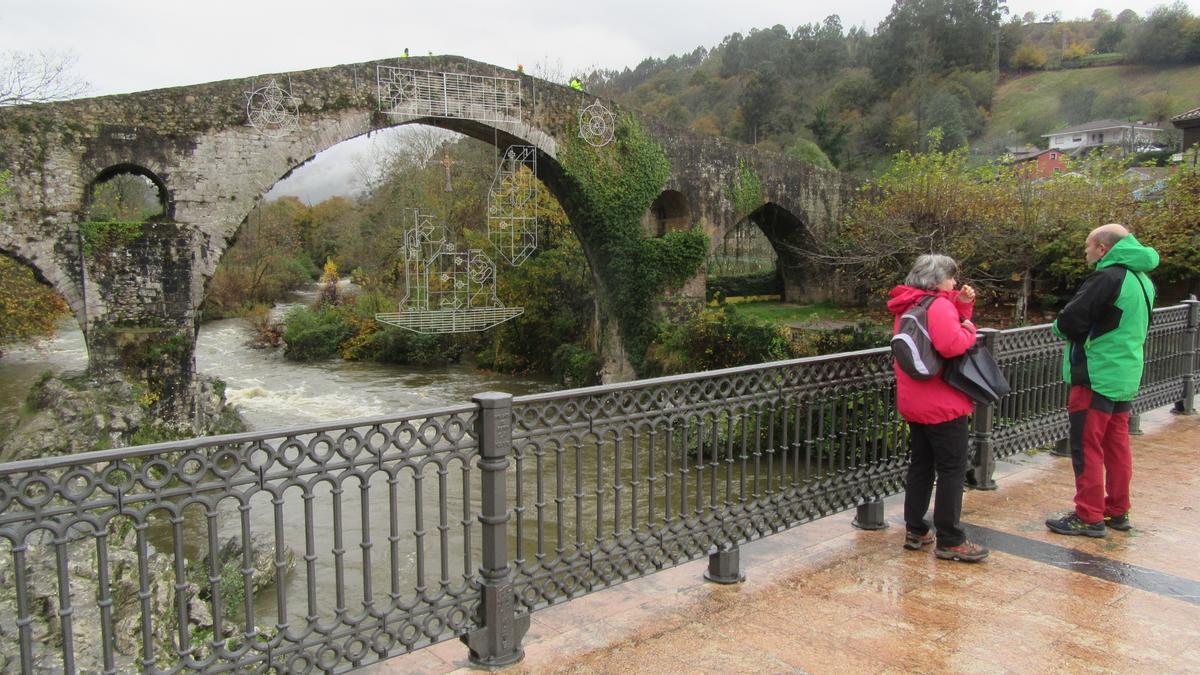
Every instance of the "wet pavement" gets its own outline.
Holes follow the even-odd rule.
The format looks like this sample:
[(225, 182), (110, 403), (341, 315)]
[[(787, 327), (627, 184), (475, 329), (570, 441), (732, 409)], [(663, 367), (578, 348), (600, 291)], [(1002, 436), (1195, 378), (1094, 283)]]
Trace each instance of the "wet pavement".
[[(966, 493), (963, 518), (972, 537), (993, 549), (987, 561), (976, 565), (936, 560), (929, 549), (915, 552), (903, 550), (902, 496), (886, 500), (887, 530), (868, 532), (851, 528), (852, 513), (839, 514), (741, 547), (745, 583), (724, 587), (703, 581), (706, 559), (690, 563), (532, 614), (524, 661), (503, 672), (641, 673), (724, 672), (900, 673), (905, 672), (1200, 672), (1200, 416), (1174, 416), (1164, 408), (1142, 416), (1143, 436), (1133, 437), (1132, 531), (1109, 531), (1106, 539), (1056, 536), (1042, 525), (1047, 516), (1072, 509), (1073, 477), (1070, 460), (1042, 453), (997, 463), (998, 491)], [(469, 668), (464, 645), (452, 640), (363, 670), (369, 673), (442, 673)]]

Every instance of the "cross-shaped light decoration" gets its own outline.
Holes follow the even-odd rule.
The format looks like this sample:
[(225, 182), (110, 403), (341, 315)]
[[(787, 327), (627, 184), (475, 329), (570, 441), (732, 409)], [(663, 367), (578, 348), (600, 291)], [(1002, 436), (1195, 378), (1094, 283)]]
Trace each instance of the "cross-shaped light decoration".
[(451, 159), (447, 147), (444, 151), (442, 159), (431, 159), (428, 163), (435, 164), (439, 164), (444, 168), (445, 176), (444, 192), (452, 192), (451, 179), (451, 174), (450, 170), (452, 166), (461, 162)]

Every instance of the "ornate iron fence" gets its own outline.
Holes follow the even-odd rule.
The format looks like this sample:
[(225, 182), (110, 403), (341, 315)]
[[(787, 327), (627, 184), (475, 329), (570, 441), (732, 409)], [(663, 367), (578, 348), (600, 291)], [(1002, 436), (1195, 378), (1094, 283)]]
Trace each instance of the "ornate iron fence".
[[(492, 667), (518, 661), (530, 612), (706, 555), (710, 580), (727, 583), (739, 580), (738, 545), (853, 506), (859, 527), (882, 527), (882, 497), (900, 492), (907, 461), (907, 429), (894, 410), (894, 380), (885, 348), (532, 396), (480, 393), (470, 405), (282, 431), (241, 434), (0, 465), (0, 639), (17, 648), (0, 670), (260, 672), (344, 671), (458, 636), (469, 645), (472, 661)], [(972, 484), (988, 490), (996, 458), (1061, 441), (1067, 434), (1060, 343), (1046, 326), (981, 333), (1014, 386), (1010, 395), (974, 414)], [(1200, 365), (1200, 301), (1154, 311), (1138, 412), (1180, 400), (1191, 412)]]

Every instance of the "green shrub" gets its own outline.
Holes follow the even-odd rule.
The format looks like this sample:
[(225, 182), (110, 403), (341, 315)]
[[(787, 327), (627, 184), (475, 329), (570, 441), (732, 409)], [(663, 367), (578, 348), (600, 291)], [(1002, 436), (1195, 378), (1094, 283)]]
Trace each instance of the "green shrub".
[(656, 374), (668, 374), (717, 369), (790, 358), (792, 354), (784, 327), (758, 322), (737, 312), (733, 306), (724, 305), (715, 309), (702, 309), (682, 323), (660, 325), (656, 337), (649, 347), (647, 355), (647, 369)]
[(862, 320), (853, 325), (835, 329), (806, 329), (793, 332), (792, 349), (796, 356), (803, 357), (855, 351), (884, 346), (888, 344), (892, 334), (884, 327), (869, 321)]
[(552, 358), (552, 366), (553, 374), (557, 381), (567, 387), (580, 387), (593, 385), (599, 383), (599, 373), (602, 365), (599, 357), (594, 352), (570, 343), (560, 345), (554, 352)]
[(366, 360), (386, 363), (425, 366), (442, 365), (459, 361), (464, 350), (464, 346), (461, 340), (452, 335), (440, 335), (420, 334), (393, 327), (380, 326), (372, 332), (366, 342), (354, 355), (354, 360)]
[(314, 361), (328, 359), (339, 354), (342, 343), (356, 334), (356, 327), (338, 307), (326, 306), (315, 310), (301, 307), (289, 311), (285, 318), (284, 340), (286, 344), (284, 354), (287, 359), (299, 361)]

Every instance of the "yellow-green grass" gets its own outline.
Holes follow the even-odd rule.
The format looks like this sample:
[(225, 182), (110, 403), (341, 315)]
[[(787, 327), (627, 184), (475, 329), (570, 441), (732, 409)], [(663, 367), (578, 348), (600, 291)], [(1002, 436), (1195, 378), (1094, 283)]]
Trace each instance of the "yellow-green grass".
[(736, 304), (736, 311), (744, 315), (762, 321), (780, 324), (797, 324), (827, 321), (855, 321), (865, 317), (861, 309), (836, 307), (828, 304), (802, 305), (779, 302), (749, 302)]
[(1132, 97), (1136, 103), (1140, 117), (1149, 118), (1151, 103), (1163, 98), (1169, 102), (1170, 117), (1200, 106), (1200, 65), (1174, 66), (1123, 66), (1119, 65), (1035, 73), (1011, 79), (1001, 84), (995, 92), (991, 115), (984, 133), (984, 138), (997, 138), (1018, 127), (1023, 120), (1033, 116), (1044, 117), (1053, 124), (1041, 133), (1048, 133), (1066, 126), (1068, 122), (1059, 109), (1062, 92), (1074, 88), (1093, 89), (1096, 95), (1092, 118), (1099, 119), (1117, 116), (1101, 108), (1103, 101), (1123, 96)]

